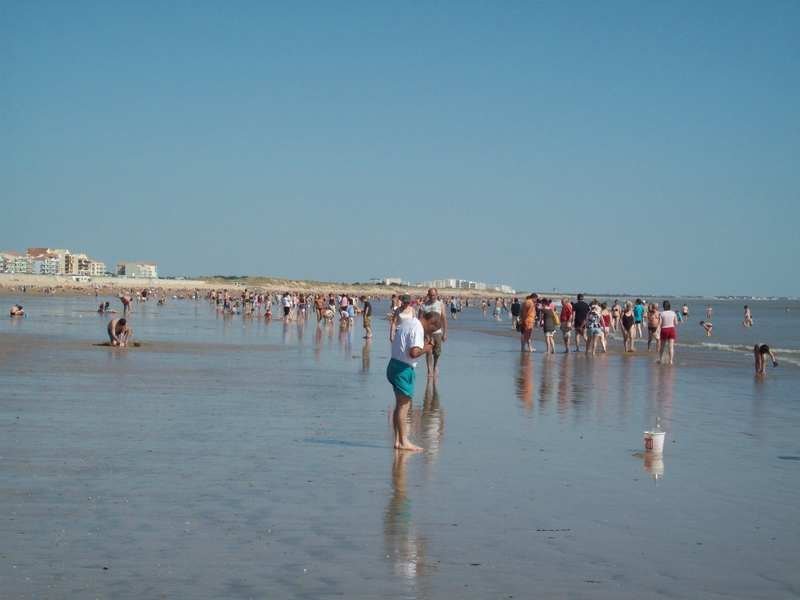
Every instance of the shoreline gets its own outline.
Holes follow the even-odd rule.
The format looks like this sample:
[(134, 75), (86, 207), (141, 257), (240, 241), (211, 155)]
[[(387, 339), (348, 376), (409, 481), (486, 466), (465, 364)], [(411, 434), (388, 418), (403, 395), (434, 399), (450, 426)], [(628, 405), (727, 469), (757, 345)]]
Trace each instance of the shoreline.
[[(158, 279), (111, 277), (93, 278), (89, 281), (75, 281), (71, 275), (0, 274), (0, 295), (12, 295), (20, 293), (19, 288), (26, 287), (25, 293), (42, 295), (48, 290), (47, 295), (68, 296), (94, 295), (95, 291), (100, 295), (116, 295), (117, 291), (143, 289), (155, 289), (167, 292), (207, 291), (223, 289), (244, 291), (245, 289), (261, 292), (281, 292), (348, 293), (359, 295), (388, 297), (392, 294), (407, 294), (424, 296), (427, 288), (410, 286), (342, 283), (259, 277), (230, 279), (213, 278), (205, 279)], [(522, 297), (528, 293), (509, 294), (497, 291), (485, 290), (439, 289), (441, 295), (476, 298), (505, 298)]]

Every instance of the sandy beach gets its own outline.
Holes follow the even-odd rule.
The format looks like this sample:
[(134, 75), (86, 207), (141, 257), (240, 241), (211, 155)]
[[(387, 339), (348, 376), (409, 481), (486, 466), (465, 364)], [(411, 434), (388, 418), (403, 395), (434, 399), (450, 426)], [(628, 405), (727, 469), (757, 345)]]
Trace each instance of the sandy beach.
[[(473, 308), (451, 325), (439, 383), (426, 386), (423, 364), (411, 418), (413, 436), (426, 450), (419, 454), (394, 453), (388, 419), (392, 398), (384, 373), (389, 351), (384, 321), (376, 320), (376, 338), (365, 344), (361, 330), (221, 317), (203, 300), (137, 304), (132, 317), (140, 348), (102, 348), (105, 318), (92, 312), (93, 301), (79, 297), (28, 298), (28, 318), (0, 318), (0, 511), (0, 581), (7, 598), (253, 598), (257, 597), (352, 598), (524, 598), (533, 595), (556, 598), (786, 598), (799, 594), (796, 504), (800, 450), (795, 439), (800, 416), (792, 391), (800, 381), (800, 370), (789, 363), (763, 381), (754, 381), (748, 356), (723, 351), (703, 361), (703, 348), (681, 348), (675, 368), (653, 366), (651, 356), (541, 355), (541, 336), (535, 354), (520, 353), (508, 323), (486, 320)], [(659, 421), (667, 432), (667, 447), (662, 458), (643, 453), (642, 432)]]

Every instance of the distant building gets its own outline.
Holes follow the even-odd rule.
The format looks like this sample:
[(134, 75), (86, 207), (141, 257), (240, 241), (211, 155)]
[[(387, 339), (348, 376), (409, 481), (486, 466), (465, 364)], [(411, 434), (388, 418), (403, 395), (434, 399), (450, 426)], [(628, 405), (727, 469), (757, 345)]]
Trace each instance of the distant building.
[(13, 273), (22, 274), (31, 273), (31, 261), (29, 256), (23, 255), (18, 255), (13, 258), (11, 266), (11, 270), (9, 272)]
[(388, 277), (383, 279), (383, 281), (384, 285), (388, 286), (393, 285), (402, 285), (402, 278), (396, 277)]
[[(32, 247), (27, 249), (26, 255), (37, 263), (31, 266), (30, 272), (35, 274), (62, 275), (69, 272), (68, 267), (70, 252), (66, 249), (58, 249), (38, 247)], [(47, 265), (43, 265), (42, 257), (55, 260), (48, 260)]]
[(106, 270), (106, 264), (100, 261), (90, 260), (88, 267), (88, 275), (92, 277), (101, 277), (105, 276)]
[[(25, 257), (14, 251), (7, 251), (5, 252), (0, 252), (0, 273), (16, 273), (17, 261), (19, 258), (25, 259)], [(25, 270), (22, 272), (27, 272), (27, 261), (25, 261)]]
[(158, 278), (157, 268), (157, 264), (146, 262), (122, 262), (117, 264), (117, 275), (121, 276), (143, 278)]
[(43, 254), (29, 257), (29, 262), (28, 273), (40, 275), (55, 275), (59, 274), (60, 262), (58, 256), (51, 254)]

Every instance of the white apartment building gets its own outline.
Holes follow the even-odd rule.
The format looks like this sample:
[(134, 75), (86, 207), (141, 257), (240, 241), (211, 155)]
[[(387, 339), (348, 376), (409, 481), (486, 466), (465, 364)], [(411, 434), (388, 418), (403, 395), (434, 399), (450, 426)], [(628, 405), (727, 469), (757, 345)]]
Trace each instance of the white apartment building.
[(126, 262), (121, 262), (117, 264), (117, 275), (122, 276), (144, 278), (158, 278), (157, 269), (157, 264), (146, 262), (138, 262), (128, 261)]
[(31, 273), (31, 262), (30, 257), (23, 255), (15, 256), (11, 264), (11, 273), (23, 274), (27, 273)]
[(106, 263), (99, 261), (90, 260), (88, 265), (87, 274), (92, 277), (100, 277), (105, 276), (106, 270)]
[(55, 275), (59, 274), (60, 264), (59, 258), (54, 255), (44, 254), (42, 255), (27, 257), (29, 260), (29, 268), (28, 273), (46, 275)]

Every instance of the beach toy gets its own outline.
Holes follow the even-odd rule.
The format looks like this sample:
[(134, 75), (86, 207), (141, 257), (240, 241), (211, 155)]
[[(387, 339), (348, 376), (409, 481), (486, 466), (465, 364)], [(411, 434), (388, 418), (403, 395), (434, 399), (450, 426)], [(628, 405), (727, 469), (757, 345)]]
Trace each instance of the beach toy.
[(644, 446), (646, 451), (656, 454), (662, 454), (664, 445), (665, 435), (664, 431), (653, 430), (655, 431), (644, 431)]

